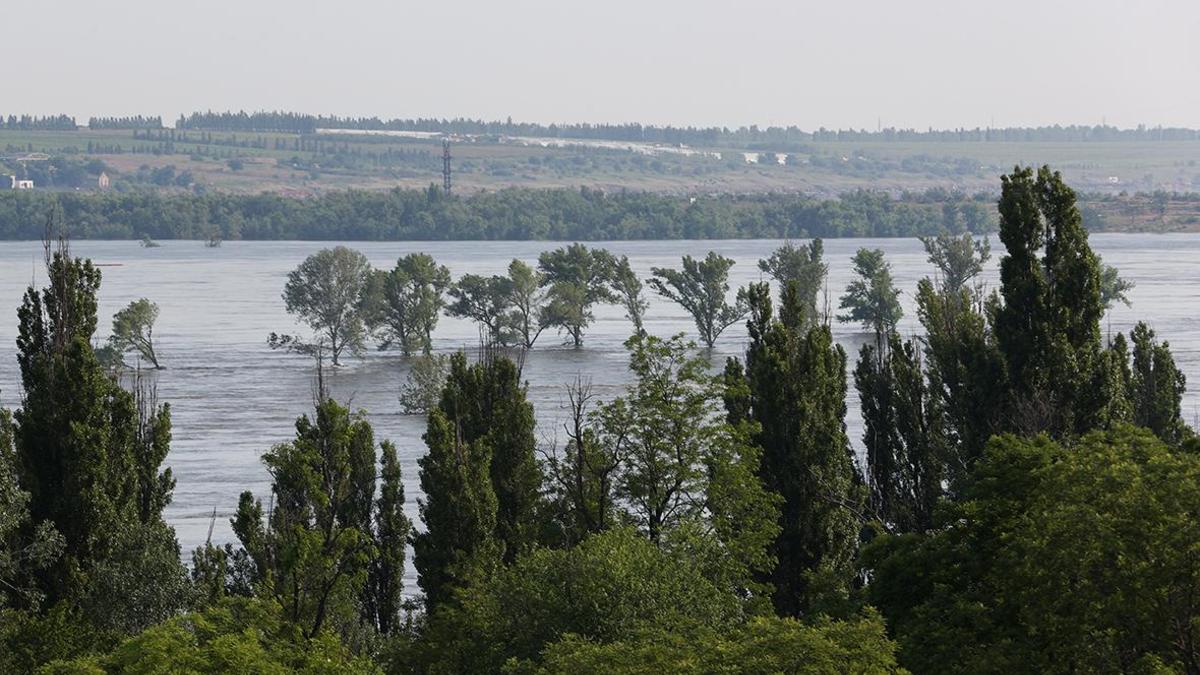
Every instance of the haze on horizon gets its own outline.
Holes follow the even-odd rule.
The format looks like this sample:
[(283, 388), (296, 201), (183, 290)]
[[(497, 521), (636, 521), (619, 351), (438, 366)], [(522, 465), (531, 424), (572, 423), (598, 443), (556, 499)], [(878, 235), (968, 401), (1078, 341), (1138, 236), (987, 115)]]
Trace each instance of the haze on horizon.
[(169, 125), (180, 113), (209, 109), (282, 110), (354, 116), (405, 117), (464, 117), (545, 122), (638, 122), (667, 125), (796, 125), (802, 128), (952, 127), (1096, 124), (1200, 127), (1200, 4), (1149, 0), (1014, 0), (984, 4), (942, 0), (821, 2), (609, 1), (540, 0), (429, 2), (370, 0), (212, 0), (197, 10), (158, 0), (40, 0), (4, 8), (7, 65), (0, 90), (0, 114), (73, 114), (84, 123), (89, 115), (161, 114)]

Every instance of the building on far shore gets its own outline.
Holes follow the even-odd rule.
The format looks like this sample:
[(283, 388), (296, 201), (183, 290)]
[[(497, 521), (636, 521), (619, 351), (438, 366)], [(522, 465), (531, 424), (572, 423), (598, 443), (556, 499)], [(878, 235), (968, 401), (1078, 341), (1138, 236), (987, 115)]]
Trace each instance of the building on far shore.
[[(25, 180), (19, 179), (14, 175), (6, 175), (4, 176), (0, 176), (0, 181), (7, 178), (7, 188), (14, 190), (25, 190), (34, 188), (34, 182), (31, 180)], [(1, 181), (0, 185), (5, 185)]]
[(110, 179), (107, 174), (108, 173), (102, 171), (99, 175), (97, 182), (98, 188), (104, 190), (109, 188), (111, 183)]

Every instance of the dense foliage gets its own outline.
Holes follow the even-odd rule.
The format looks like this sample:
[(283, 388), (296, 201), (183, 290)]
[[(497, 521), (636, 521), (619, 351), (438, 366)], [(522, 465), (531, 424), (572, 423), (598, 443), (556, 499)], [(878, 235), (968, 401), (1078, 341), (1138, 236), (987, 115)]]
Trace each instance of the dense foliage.
[[(0, 190), (0, 239), (37, 239), (42, 235), (38, 225), (50, 204), (60, 204), (76, 238), (208, 239), (215, 234), (223, 239), (384, 240), (586, 240), (824, 237), (876, 237), (934, 235), (944, 231), (981, 233), (994, 229), (993, 196), (971, 196), (938, 191), (893, 197), (885, 193), (860, 190), (831, 199), (792, 194), (698, 196), (693, 198), (638, 192), (606, 192), (590, 189), (507, 189), (461, 197), (430, 190), (353, 191), (331, 192), (305, 199), (266, 193), (256, 195), (167, 193), (143, 191), (90, 194)], [(171, 168), (169, 176), (147, 176), (147, 181), (173, 185), (179, 178)]]

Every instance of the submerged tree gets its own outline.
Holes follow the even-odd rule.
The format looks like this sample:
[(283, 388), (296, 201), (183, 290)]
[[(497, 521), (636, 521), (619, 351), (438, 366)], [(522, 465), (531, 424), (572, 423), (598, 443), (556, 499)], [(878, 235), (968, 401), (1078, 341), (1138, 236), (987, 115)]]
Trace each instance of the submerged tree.
[(739, 290), (733, 305), (728, 300), (729, 285), (727, 276), (735, 261), (711, 251), (702, 261), (686, 255), (682, 257), (682, 269), (653, 268), (649, 284), (661, 295), (681, 305), (693, 317), (702, 341), (710, 350), (724, 329), (742, 319), (748, 311), (744, 290)]
[(118, 353), (136, 352), (156, 369), (162, 369), (155, 350), (153, 338), (154, 325), (159, 315), (159, 307), (148, 299), (143, 298), (132, 302), (114, 316), (110, 344)]
[(328, 351), (334, 365), (339, 365), (344, 350), (357, 353), (363, 350), (366, 332), (362, 308), (362, 298), (372, 271), (367, 260), (361, 253), (342, 246), (325, 249), (308, 257), (297, 269), (289, 273), (283, 296), (288, 312), (296, 315), (318, 334), (311, 345), (290, 336), (271, 335), (270, 344), (274, 347), (292, 348), (307, 352)]
[(590, 249), (577, 242), (567, 247), (545, 252), (539, 256), (539, 269), (544, 275), (544, 282), (548, 288), (548, 303), (545, 316), (548, 325), (556, 326), (570, 335), (575, 347), (582, 346), (584, 331), (594, 319), (592, 308), (596, 303), (614, 303), (620, 300), (610, 287), (615, 263), (610, 253), (602, 249)]
[(649, 304), (644, 298), (642, 282), (632, 268), (627, 256), (623, 256), (616, 264), (613, 272), (612, 287), (626, 313), (626, 317), (633, 325), (635, 334), (644, 334), (644, 316)]
[(1098, 254), (1097, 261), (1100, 266), (1100, 289), (1101, 303), (1107, 312), (1117, 301), (1128, 307), (1132, 304), (1128, 297), (1127, 293), (1135, 287), (1135, 283), (1120, 276), (1119, 271), (1115, 266), (1104, 263)]
[(809, 244), (797, 246), (789, 241), (772, 253), (770, 257), (758, 262), (760, 270), (770, 275), (775, 281), (781, 293), (790, 284), (796, 284), (798, 294), (803, 305), (805, 320), (809, 325), (814, 325), (820, 321), (818, 298), (828, 272), (828, 266), (823, 260), (823, 241), (819, 238), (815, 238)]
[(424, 253), (413, 253), (398, 259), (394, 270), (373, 272), (364, 296), (365, 318), (378, 337), (381, 350), (394, 344), (398, 345), (406, 357), (417, 351), (428, 354), (432, 349), (432, 333), (444, 305), (443, 294), (451, 284), (449, 270)]
[(527, 349), (532, 347), (542, 332), (547, 327), (546, 306), (547, 301), (543, 275), (535, 269), (520, 260), (514, 259), (509, 265), (506, 283), (501, 285), (507, 292), (507, 303), (510, 308), (504, 318), (502, 329), (504, 343), (516, 345)]
[(452, 316), (472, 320), (479, 325), (483, 333), (483, 339), (489, 344), (503, 344), (505, 336), (504, 330), (511, 307), (510, 289), (506, 278), (497, 275), (486, 277), (480, 275), (466, 274), (448, 290), (453, 300), (447, 307), (447, 312)]
[(849, 311), (837, 317), (841, 322), (859, 322), (868, 330), (878, 335), (884, 335), (893, 330), (904, 314), (898, 300), (900, 292), (895, 286), (891, 275), (890, 264), (885, 262), (883, 250), (861, 248), (853, 259), (855, 273), (859, 277), (850, 283), (840, 301), (840, 308)]
[(976, 240), (972, 234), (965, 233), (958, 236), (944, 234), (933, 237), (920, 237), (930, 262), (937, 268), (941, 292), (955, 294), (966, 288), (970, 281), (981, 273), (991, 256), (989, 239)]

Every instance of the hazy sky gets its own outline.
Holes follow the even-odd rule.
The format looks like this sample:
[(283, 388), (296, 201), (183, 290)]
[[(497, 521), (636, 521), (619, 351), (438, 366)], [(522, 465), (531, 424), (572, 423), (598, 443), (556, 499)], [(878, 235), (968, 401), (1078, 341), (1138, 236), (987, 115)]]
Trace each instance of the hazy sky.
[(1200, 3), (1195, 0), (828, 0), (824, 1), (700, 0), (429, 0), (422, 2), (374, 0), (6, 0), (0, 14), (0, 38), (5, 66), (0, 69), (0, 113), (71, 113), (84, 120), (90, 115), (160, 114), (171, 122), (181, 112), (202, 109), (271, 109), (382, 117), (459, 116), (536, 121), (596, 121), (739, 126), (744, 124), (848, 127), (1006, 126), (1063, 123), (1200, 126)]

